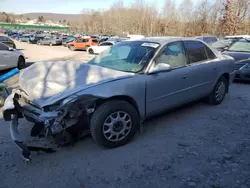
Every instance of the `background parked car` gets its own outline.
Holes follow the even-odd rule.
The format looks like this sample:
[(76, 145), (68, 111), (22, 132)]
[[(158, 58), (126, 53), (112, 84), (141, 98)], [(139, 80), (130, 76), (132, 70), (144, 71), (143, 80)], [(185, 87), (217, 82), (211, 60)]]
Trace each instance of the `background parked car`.
[(223, 50), (223, 54), (228, 55), (232, 57), (237, 61), (238, 61), (250, 58), (250, 40), (246, 39), (241, 39), (237, 41), (232, 44), (226, 49), (225, 50), (224, 52)]
[(235, 63), (235, 68), (237, 71), (235, 76), (235, 80), (245, 80), (250, 81), (250, 59), (244, 59), (246, 60), (242, 60)]
[(89, 54), (99, 54), (112, 46), (116, 44), (116, 42), (112, 41), (107, 41), (100, 43), (97, 47), (96, 45), (94, 46), (90, 46), (88, 49)]
[(4, 36), (0, 36), (0, 42), (5, 44), (10, 47), (14, 49), (16, 49), (16, 45), (15, 45), (14, 41), (13, 41), (8, 37)]
[(55, 37), (50, 36), (43, 38), (43, 39), (38, 41), (38, 44), (41, 45), (49, 45), (51, 46), (56, 45), (61, 45), (62, 44), (62, 40)]
[(203, 41), (206, 42), (206, 43), (211, 45), (212, 44), (218, 41), (218, 38), (214, 36), (202, 36), (200, 37), (195, 37), (195, 38)]
[(89, 48), (87, 47), (93, 46), (97, 46), (98, 44), (98, 43), (97, 39), (90, 38), (82, 39), (84, 38), (80, 38), (74, 41), (75, 42), (68, 43), (68, 48), (73, 51), (78, 50), (78, 49), (81, 50), (86, 50)]
[(3, 70), (15, 67), (19, 67), (17, 68), (21, 69), (25, 67), (25, 59), (24, 54), (19, 51), (15, 49), (11, 48), (5, 44), (4, 44), (0, 42), (0, 70)]
[(38, 41), (43, 40), (44, 37), (40, 36), (32, 36), (34, 37), (30, 37), (30, 40), (29, 38), (28, 43), (35, 44), (39, 43), (38, 42)]
[(63, 46), (66, 47), (67, 47), (68, 43), (72, 42), (76, 40), (76, 38), (72, 36), (71, 36), (69, 37), (68, 37), (62, 41)]
[(20, 43), (21, 42), (28, 42), (29, 41), (32, 36), (33, 38), (33, 35), (27, 34), (22, 36), (19, 38)]
[(239, 40), (230, 45), (223, 53), (223, 54), (228, 55), (232, 57), (236, 60), (235, 66), (235, 70), (237, 70), (237, 72), (235, 78), (237, 80), (250, 80), (250, 58), (250, 40), (246, 39), (239, 39)]
[(231, 45), (235, 42), (239, 40), (240, 39), (223, 39), (225, 40), (220, 40), (212, 44), (211, 45), (211, 46), (219, 51), (222, 51), (220, 52), (224, 51)]

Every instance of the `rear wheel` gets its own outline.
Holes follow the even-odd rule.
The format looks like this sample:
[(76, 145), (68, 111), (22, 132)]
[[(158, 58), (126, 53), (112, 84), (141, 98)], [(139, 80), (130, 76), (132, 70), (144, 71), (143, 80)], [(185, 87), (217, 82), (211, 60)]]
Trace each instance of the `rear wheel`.
[(99, 145), (109, 148), (113, 148), (121, 146), (127, 144), (135, 135), (139, 128), (140, 122), (140, 118), (138, 113), (136, 109), (132, 105), (125, 101), (117, 100), (113, 100), (111, 101), (107, 101), (97, 108), (92, 117), (90, 123), (90, 131), (93, 138)]
[(25, 68), (25, 61), (24, 57), (20, 56), (18, 60), (18, 67), (17, 65), (18, 69), (22, 69)]
[(221, 103), (224, 99), (227, 91), (228, 85), (228, 81), (223, 75), (217, 82), (212, 92), (208, 97), (208, 103), (214, 105), (216, 105), (221, 104)]

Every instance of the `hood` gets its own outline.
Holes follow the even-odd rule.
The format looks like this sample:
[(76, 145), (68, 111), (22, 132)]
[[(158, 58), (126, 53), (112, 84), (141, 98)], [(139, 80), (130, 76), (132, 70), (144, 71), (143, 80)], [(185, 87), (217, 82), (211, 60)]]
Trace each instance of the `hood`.
[(87, 64), (82, 62), (62, 61), (57, 62), (38, 62), (25, 69), (20, 75), (19, 80), (19, 85), (21, 89), (25, 91), (28, 96), (29, 101), (30, 100), (40, 107), (43, 107), (54, 103), (76, 93), (86, 89), (92, 87), (108, 82), (133, 76), (135, 73), (130, 73), (118, 71), (94, 65)]
[(226, 51), (224, 52), (223, 53), (223, 54), (228, 55), (232, 57), (237, 61), (238, 61), (250, 58), (250, 53), (242, 52), (234, 52)]

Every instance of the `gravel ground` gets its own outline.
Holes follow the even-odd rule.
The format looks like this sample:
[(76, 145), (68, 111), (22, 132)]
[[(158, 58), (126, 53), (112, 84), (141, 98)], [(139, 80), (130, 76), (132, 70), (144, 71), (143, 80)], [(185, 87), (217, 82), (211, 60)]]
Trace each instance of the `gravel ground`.
[[(219, 187), (234, 188), (250, 188), (250, 118), (249, 114), (250, 104), (250, 90), (249, 83), (234, 83), (229, 93), (222, 104), (218, 106), (210, 106), (203, 103), (197, 103), (189, 105), (155, 118), (146, 121), (143, 132), (138, 134), (134, 140), (129, 144), (119, 148), (110, 150), (101, 148), (95, 144), (91, 137), (86, 138), (79, 142), (74, 147), (60, 148), (57, 153), (49, 154), (45, 154), (41, 152), (35, 153), (31, 156), (33, 160), (29, 163), (22, 161), (16, 148), (11, 141), (9, 133), (9, 125), (2, 120), (2, 113), (0, 116), (0, 123), (1, 127), (0, 136), (0, 187), (9, 188), (15, 187), (36, 188), (52, 187), (55, 188), (91, 188), (114, 187), (137, 188), (141, 187), (146, 188), (169, 187), (173, 188), (186, 187), (215, 188)], [(19, 123), (23, 133), (27, 133), (32, 125), (24, 120)]]

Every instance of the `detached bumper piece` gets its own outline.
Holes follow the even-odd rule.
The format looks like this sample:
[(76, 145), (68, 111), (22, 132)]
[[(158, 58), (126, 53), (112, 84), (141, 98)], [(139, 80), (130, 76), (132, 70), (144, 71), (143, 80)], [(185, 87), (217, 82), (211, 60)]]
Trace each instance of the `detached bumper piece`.
[(31, 160), (30, 155), (31, 155), (31, 151), (42, 151), (46, 153), (52, 153), (57, 151), (51, 148), (47, 148), (31, 146), (26, 146), (23, 141), (23, 139), (21, 135), (18, 130), (18, 117), (16, 115), (12, 115), (10, 127), (10, 131), (11, 137), (16, 146), (21, 150), (21, 155), (24, 160), (27, 161), (27, 162)]
[[(28, 146), (24, 143), (23, 139), (24, 140), (19, 132), (18, 127), (18, 120), (21, 116), (22, 118), (22, 113), (26, 113), (19, 103), (18, 104), (18, 99), (16, 95), (13, 100), (15, 108), (13, 111), (8, 113), (8, 116), (10, 116), (10, 131), (11, 137), (14, 143), (21, 151), (21, 155), (24, 160), (28, 162), (29, 161), (31, 160), (30, 155), (31, 155), (31, 151), (42, 151), (47, 153), (51, 153), (57, 151), (51, 148), (38, 147), (32, 146)], [(34, 130), (34, 126), (33, 129), (31, 132), (31, 134), (35, 135), (39, 130)], [(41, 125), (37, 128), (40, 129), (41, 129)]]

